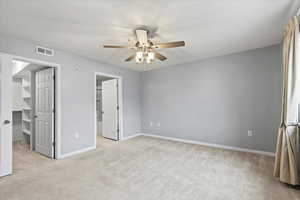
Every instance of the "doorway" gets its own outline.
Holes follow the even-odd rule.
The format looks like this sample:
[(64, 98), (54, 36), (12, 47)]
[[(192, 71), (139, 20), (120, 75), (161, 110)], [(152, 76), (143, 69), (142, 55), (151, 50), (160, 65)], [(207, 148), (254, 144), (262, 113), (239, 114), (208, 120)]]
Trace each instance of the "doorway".
[(20, 60), (14, 59), (12, 69), (12, 95), (13, 93), (12, 101), (12, 125), (13, 147), (13, 157), (14, 161), (13, 165), (13, 169), (26, 169), (25, 161), (34, 162), (40, 159), (38, 156), (33, 154), (34, 153), (50, 158), (55, 158), (55, 109), (55, 69), (54, 67), (31, 63)]
[(118, 76), (100, 73), (96, 73), (95, 76), (95, 137), (95, 143), (96, 147), (105, 144), (110, 144), (121, 139), (123, 135), (122, 128), (122, 97), (121, 99), (122, 91), (122, 78)]
[(0, 177), (14, 173), (23, 170), (29, 169), (45, 161), (48, 162), (53, 158), (60, 158), (60, 69), (60, 65), (54, 64), (33, 59), (25, 58), (8, 54), (0, 53), (0, 108), (0, 118), (1, 122), (0, 133)]

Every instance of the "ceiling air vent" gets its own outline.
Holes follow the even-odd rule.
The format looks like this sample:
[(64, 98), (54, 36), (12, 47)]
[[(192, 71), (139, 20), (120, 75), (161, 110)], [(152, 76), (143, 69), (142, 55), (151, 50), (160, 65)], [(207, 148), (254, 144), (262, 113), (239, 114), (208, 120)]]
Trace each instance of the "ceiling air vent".
[(52, 49), (47, 48), (39, 46), (36, 46), (36, 53), (40, 55), (49, 56), (53, 56), (54, 54), (54, 50)]

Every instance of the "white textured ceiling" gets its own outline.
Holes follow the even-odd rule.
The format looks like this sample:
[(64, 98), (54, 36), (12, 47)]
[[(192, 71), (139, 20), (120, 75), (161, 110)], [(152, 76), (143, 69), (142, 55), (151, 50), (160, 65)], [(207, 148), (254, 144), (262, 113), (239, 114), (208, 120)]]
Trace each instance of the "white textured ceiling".
[[(278, 43), (281, 39), (284, 26), (299, 4), (297, 0), (163, 0), (153, 0), (149, 1), (139, 0), (9, 0), (0, 0), (0, 34), (11, 36), (32, 41), (45, 46), (69, 51), (77, 54), (122, 67), (127, 67), (137, 70), (144, 70), (196, 61), (206, 58), (267, 46)], [(186, 41), (186, 47), (174, 49), (164, 49), (160, 52), (167, 56), (168, 60), (164, 62), (157, 61), (150, 65), (144, 66), (131, 63), (124, 63), (123, 60), (132, 54), (132, 50), (122, 49), (102, 49), (101, 44), (127, 44), (128, 37), (133, 37), (133, 29), (143, 24), (155, 30), (157, 34), (153, 40), (163, 42), (182, 40)]]

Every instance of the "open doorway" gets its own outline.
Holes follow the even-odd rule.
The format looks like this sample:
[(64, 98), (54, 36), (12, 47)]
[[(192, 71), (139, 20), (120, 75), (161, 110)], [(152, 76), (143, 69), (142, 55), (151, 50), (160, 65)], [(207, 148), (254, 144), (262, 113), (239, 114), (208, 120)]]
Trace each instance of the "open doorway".
[(104, 144), (110, 143), (110, 144), (121, 139), (122, 137), (122, 100), (121, 96), (122, 92), (121, 83), (121, 77), (105, 74), (100, 73), (96, 73), (95, 78), (95, 101), (96, 113), (95, 117), (96, 125), (95, 136), (96, 146), (100, 146)]
[(13, 60), (12, 79), (12, 101), (12, 122), (13, 150), (13, 170), (22, 170), (33, 165), (32, 163), (44, 162), (45, 157), (52, 158), (56, 158), (55, 145), (55, 72), (55, 67), (32, 63), (15, 59)]

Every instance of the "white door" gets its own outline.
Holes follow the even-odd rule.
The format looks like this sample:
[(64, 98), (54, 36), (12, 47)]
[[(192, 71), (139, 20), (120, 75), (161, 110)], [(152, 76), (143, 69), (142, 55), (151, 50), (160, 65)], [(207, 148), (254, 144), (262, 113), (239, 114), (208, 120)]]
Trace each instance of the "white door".
[(35, 83), (36, 92), (35, 103), (36, 104), (35, 109), (35, 147), (36, 151), (48, 157), (54, 158), (54, 69), (49, 67), (48, 69), (42, 70), (36, 72)]
[(118, 140), (119, 138), (119, 133), (118, 135), (119, 130), (118, 117), (119, 119), (118, 112), (119, 108), (118, 107), (118, 81), (117, 79), (113, 79), (111, 80), (103, 81), (102, 84), (102, 124), (102, 136), (109, 139)]
[(11, 124), (12, 118), (12, 57), (9, 55), (0, 53), (0, 177), (8, 175), (12, 173), (12, 122)]

